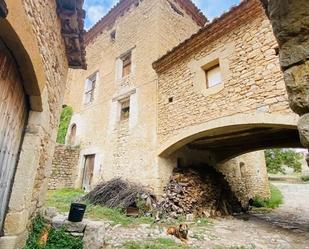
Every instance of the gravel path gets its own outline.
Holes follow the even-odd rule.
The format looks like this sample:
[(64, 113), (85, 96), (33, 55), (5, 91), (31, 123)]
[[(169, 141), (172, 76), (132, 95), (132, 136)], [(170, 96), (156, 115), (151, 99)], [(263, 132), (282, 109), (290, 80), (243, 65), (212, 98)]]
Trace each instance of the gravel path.
[[(214, 224), (208, 225), (191, 224), (189, 236), (190, 238), (189, 247), (192, 248), (208, 249), (221, 247), (226, 248), (233, 246), (245, 246), (249, 248), (274, 249), (309, 249), (309, 184), (288, 184), (274, 183), (279, 187), (283, 194), (286, 202), (278, 209), (268, 214), (253, 214), (210, 220)], [(113, 248), (131, 240), (147, 240), (165, 237), (166, 225), (141, 225), (139, 226), (127, 228), (119, 226), (114, 227), (109, 230), (107, 236), (107, 241)]]

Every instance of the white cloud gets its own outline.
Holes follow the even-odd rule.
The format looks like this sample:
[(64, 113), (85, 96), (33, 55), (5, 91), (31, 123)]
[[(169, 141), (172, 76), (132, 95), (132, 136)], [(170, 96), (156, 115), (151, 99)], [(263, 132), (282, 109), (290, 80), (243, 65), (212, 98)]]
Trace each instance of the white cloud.
[(89, 23), (90, 26), (94, 25), (94, 24), (102, 18), (105, 14), (107, 10), (106, 8), (105, 8), (101, 5), (92, 5), (88, 7), (87, 12), (87, 16)]

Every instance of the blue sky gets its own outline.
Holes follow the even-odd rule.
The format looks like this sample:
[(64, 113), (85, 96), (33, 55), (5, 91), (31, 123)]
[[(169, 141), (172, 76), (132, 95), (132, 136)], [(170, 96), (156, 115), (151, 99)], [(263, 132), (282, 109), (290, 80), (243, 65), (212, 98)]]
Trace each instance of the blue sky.
[[(88, 29), (98, 21), (102, 17), (107, 13), (110, 8), (118, 2), (118, 0), (85, 0), (84, 8), (87, 12), (86, 22), (85, 23), (86, 29)], [(232, 6), (238, 4), (241, 0), (192, 0), (204, 13), (207, 17), (211, 20), (230, 8)]]

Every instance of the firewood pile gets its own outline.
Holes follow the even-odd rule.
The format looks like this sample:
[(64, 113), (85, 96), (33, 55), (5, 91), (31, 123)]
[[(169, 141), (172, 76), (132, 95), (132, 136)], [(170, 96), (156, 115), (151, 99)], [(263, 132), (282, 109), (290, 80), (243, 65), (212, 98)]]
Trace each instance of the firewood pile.
[(179, 215), (193, 214), (196, 216), (216, 217), (215, 216), (229, 215), (240, 210), (241, 205), (231, 191), (228, 184), (224, 178), (224, 176), (213, 169), (213, 168), (209, 167), (205, 170), (198, 170), (176, 171), (171, 178), (169, 183), (165, 188), (163, 198), (159, 204), (159, 209), (162, 214), (171, 217), (176, 217)]

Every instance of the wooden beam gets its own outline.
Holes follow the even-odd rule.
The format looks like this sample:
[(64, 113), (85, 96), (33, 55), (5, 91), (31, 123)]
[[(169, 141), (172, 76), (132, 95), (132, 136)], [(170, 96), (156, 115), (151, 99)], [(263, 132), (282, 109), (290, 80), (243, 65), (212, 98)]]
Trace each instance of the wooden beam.
[(0, 0), (0, 17), (4, 18), (8, 15), (8, 11), (7, 6), (4, 0)]

